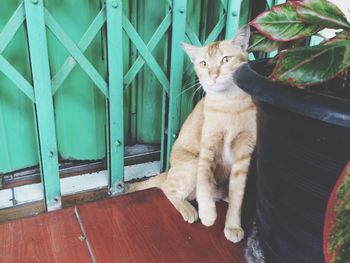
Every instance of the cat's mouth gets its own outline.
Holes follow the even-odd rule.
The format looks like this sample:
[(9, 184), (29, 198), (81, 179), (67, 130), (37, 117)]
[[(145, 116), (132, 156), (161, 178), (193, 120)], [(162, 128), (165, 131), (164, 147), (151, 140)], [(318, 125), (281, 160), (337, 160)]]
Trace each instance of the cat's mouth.
[(232, 84), (232, 81), (229, 75), (224, 75), (226, 76), (221, 76), (214, 80), (211, 79), (207, 81), (207, 87), (213, 89), (221, 88), (221, 86), (228, 86)]
[(229, 90), (230, 84), (228, 82), (224, 82), (220, 83), (216, 82), (216, 83), (206, 85), (202, 85), (204, 90), (207, 92), (222, 92), (227, 90), (228, 88)]

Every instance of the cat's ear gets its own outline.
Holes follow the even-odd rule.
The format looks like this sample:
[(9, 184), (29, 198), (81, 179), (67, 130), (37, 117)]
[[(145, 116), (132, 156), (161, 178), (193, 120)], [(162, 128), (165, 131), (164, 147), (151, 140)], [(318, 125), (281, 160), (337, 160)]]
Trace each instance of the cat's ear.
[(250, 35), (250, 26), (248, 25), (246, 25), (239, 29), (239, 30), (236, 34), (232, 41), (235, 45), (239, 45), (244, 51), (248, 48)]
[(192, 63), (193, 63), (198, 55), (200, 47), (199, 49), (198, 47), (182, 42), (181, 41), (180, 45), (185, 52), (186, 52), (190, 59)]

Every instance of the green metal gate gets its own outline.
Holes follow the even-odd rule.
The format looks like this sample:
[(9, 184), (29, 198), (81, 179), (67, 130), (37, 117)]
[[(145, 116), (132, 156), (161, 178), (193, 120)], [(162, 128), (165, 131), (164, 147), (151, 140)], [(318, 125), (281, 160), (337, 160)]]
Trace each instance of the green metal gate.
[(94, 160), (107, 159), (111, 194), (122, 194), (124, 178), (124, 147), (135, 143), (156, 144), (161, 148), (161, 170), (165, 169), (168, 162), (171, 147), (184, 120), (194, 105), (191, 92), (183, 92), (183, 87), (188, 87), (194, 78), (190, 63), (179, 46), (180, 41), (190, 42), (196, 45), (206, 44), (218, 39), (231, 38), (239, 27), (249, 20), (250, 0), (142, 0), (56, 0), (3, 0), (0, 10), (0, 87), (0, 173), (6, 173), (40, 164), (41, 178), (47, 210), (53, 210), (61, 207), (59, 163), (66, 160)]

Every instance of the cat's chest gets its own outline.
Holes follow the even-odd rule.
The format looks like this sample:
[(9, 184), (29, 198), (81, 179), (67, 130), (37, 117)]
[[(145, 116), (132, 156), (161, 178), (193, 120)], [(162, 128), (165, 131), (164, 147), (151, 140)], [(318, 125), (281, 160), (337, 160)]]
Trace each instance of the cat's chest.
[(234, 157), (233, 155), (233, 151), (232, 147), (234, 138), (234, 133), (232, 132), (227, 132), (224, 137), (223, 142), (221, 146), (221, 151), (219, 151), (220, 155), (221, 155), (219, 159), (220, 159), (223, 165), (223, 166), (227, 167), (227, 168), (232, 166)]

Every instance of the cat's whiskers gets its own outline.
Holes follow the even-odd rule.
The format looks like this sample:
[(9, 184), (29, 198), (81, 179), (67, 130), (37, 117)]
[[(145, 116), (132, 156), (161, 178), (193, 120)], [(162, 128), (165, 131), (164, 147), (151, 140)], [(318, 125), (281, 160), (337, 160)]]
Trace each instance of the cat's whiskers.
[(192, 95), (191, 100), (192, 104), (194, 102), (194, 98), (196, 93), (202, 88), (201, 83), (195, 90)]
[(183, 86), (185, 87), (192, 84), (196, 82), (199, 82), (199, 79), (195, 78), (195, 79), (189, 82), (184, 83)]
[(177, 98), (182, 95), (189, 90), (194, 88), (195, 86), (195, 89), (197, 85), (200, 85), (199, 79), (197, 82), (193, 84), (189, 87), (185, 89), (179, 94), (177, 94), (179, 95), (175, 97)]

